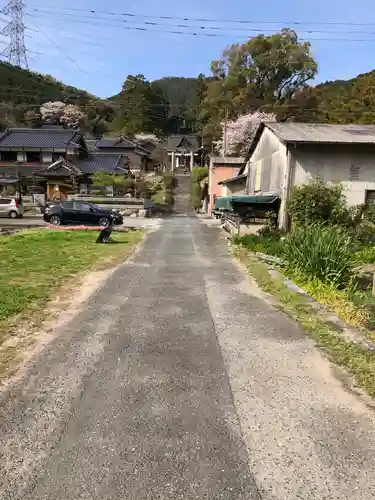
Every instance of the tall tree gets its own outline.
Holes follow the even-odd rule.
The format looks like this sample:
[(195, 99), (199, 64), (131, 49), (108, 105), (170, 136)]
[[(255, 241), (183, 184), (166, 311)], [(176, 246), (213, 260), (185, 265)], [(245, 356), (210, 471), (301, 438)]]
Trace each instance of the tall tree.
[(296, 94), (307, 85), (308, 81), (314, 77), (317, 71), (317, 65), (311, 54), (309, 42), (299, 42), (296, 32), (289, 29), (284, 29), (279, 33), (267, 36), (261, 34), (250, 39), (246, 43), (232, 45), (224, 51), (221, 59), (212, 62), (212, 70), (215, 80), (208, 85), (207, 94), (201, 115), (207, 120), (206, 131), (210, 136), (219, 135), (218, 126), (223, 120), (226, 112), (229, 119), (258, 110), (269, 112), (280, 111), (291, 102)]
[(131, 135), (144, 132), (153, 133), (161, 133), (167, 119), (168, 109), (168, 104), (161, 90), (152, 86), (145, 78), (144, 75), (139, 74), (135, 76), (129, 75), (123, 85), (122, 90), (117, 99), (118, 105), (118, 110), (117, 115), (114, 121), (114, 128), (121, 131), (126, 134)]

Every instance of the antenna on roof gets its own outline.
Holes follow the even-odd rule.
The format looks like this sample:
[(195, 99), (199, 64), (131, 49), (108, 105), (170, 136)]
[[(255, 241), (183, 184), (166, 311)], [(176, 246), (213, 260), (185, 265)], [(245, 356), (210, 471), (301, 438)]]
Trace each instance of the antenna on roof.
[(25, 26), (23, 22), (23, 10), (25, 6), (22, 0), (9, 0), (6, 6), (1, 10), (1, 13), (11, 17), (10, 22), (2, 29), (0, 33), (10, 38), (8, 46), (1, 52), (2, 55), (7, 57), (9, 63), (25, 69), (29, 68), (26, 54), (25, 39)]

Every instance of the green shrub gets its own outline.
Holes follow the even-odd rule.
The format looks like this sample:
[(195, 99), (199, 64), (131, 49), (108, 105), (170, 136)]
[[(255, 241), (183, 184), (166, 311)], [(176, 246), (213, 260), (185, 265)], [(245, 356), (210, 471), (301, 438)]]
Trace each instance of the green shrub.
[(356, 257), (360, 263), (373, 264), (375, 264), (375, 246), (371, 246), (367, 247), (364, 247), (356, 253)]
[(284, 240), (283, 249), (286, 262), (286, 269), (289, 274), (298, 274), (310, 279), (315, 278), (325, 283), (328, 283), (340, 288), (347, 286), (354, 275), (354, 270), (357, 260), (354, 251), (355, 249), (353, 241), (346, 230), (336, 226), (330, 226), (319, 224), (315, 224), (308, 227), (296, 227), (288, 237)]
[(251, 234), (241, 236), (236, 236), (233, 238), (233, 242), (238, 245), (242, 246), (254, 252), (259, 252), (275, 256), (282, 256), (283, 251), (282, 248), (282, 244), (279, 238), (271, 238), (269, 237)]
[(166, 189), (174, 189), (176, 186), (176, 180), (172, 173), (168, 173), (163, 175), (163, 181), (165, 188)]
[(375, 225), (375, 204), (373, 202), (364, 209), (364, 215), (365, 219)]
[(165, 194), (165, 202), (168, 206), (173, 207), (174, 203), (173, 189), (166, 189)]
[(203, 179), (207, 178), (209, 174), (209, 170), (208, 167), (202, 167), (196, 166), (192, 168), (191, 178), (193, 183), (200, 183)]
[(361, 245), (370, 245), (375, 243), (375, 224), (374, 224), (368, 220), (363, 219), (357, 226), (353, 227), (352, 232), (354, 239)]
[(291, 196), (287, 203), (287, 210), (296, 225), (305, 226), (315, 223), (327, 222), (333, 224), (343, 224), (347, 225), (350, 216), (343, 193), (343, 187), (337, 183), (330, 185), (318, 179), (315, 182), (296, 187), (294, 188)]

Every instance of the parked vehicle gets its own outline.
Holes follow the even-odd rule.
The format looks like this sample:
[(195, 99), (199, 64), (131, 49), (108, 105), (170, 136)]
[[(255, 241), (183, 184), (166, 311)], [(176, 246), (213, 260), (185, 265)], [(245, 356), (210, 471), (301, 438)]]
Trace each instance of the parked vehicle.
[(8, 198), (0, 198), (0, 216), (4, 217), (5, 216), (11, 218), (19, 218), (23, 216), (24, 212), (24, 208), (22, 202), (18, 198), (14, 197), (10, 197)]
[(105, 210), (98, 206), (93, 204), (81, 201), (64, 201), (47, 205), (44, 214), (44, 220), (49, 223), (57, 226), (67, 224), (77, 224), (98, 225), (103, 227), (107, 227), (113, 224), (118, 225), (123, 223), (123, 217), (119, 212)]

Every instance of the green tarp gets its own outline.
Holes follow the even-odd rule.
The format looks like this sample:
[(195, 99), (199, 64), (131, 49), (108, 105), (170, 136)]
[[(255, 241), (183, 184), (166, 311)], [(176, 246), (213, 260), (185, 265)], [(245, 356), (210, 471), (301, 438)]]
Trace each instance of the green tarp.
[(280, 197), (273, 195), (251, 195), (246, 196), (238, 196), (222, 197), (215, 199), (214, 210), (221, 210), (234, 211), (233, 205), (237, 204), (260, 205), (266, 205), (275, 203)]

